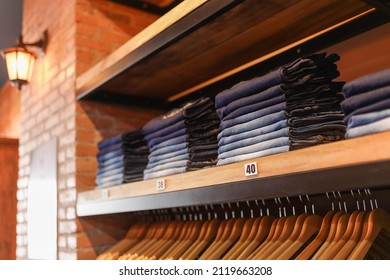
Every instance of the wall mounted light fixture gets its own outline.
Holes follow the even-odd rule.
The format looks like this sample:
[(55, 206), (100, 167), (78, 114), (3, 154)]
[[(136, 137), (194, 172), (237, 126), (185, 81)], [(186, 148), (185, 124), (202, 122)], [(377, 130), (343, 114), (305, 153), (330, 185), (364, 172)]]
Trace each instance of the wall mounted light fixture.
[(11, 84), (16, 88), (21, 89), (22, 85), (26, 84), (30, 81), (32, 73), (35, 60), (38, 56), (43, 56), (47, 45), (48, 37), (48, 33), (49, 32), (45, 31), (42, 37), (39, 41), (31, 43), (27, 43), (23, 42), (23, 38), (21, 34), (17, 45), (6, 49), (1, 51), (1, 53), (5, 60), (8, 76)]

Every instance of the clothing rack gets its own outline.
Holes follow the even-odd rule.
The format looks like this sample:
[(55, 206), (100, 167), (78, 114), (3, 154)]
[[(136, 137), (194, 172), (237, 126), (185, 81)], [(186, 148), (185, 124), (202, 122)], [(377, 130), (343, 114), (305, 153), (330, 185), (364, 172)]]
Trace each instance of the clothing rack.
[(135, 222), (130, 228), (125, 238), (100, 255), (97, 259), (204, 259), (335, 259), (390, 259), (390, 215), (375, 195), (375, 190), (365, 189), (346, 192), (335, 192), (327, 193), (320, 197), (327, 209), (321, 208), (319, 215), (316, 209), (318, 204), (308, 194), (295, 197), (282, 197), (268, 200), (264, 199), (238, 202), (144, 211), (135, 213)]

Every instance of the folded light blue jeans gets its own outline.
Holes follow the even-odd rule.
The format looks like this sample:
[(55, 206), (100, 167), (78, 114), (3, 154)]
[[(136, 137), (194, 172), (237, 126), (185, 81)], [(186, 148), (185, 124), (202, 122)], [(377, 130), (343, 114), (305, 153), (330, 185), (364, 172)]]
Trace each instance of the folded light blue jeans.
[(223, 145), (218, 148), (218, 152), (221, 156), (225, 153), (234, 150), (239, 149), (237, 148), (247, 147), (270, 140), (282, 137), (288, 137), (289, 135), (289, 129), (290, 128), (286, 127), (281, 129), (257, 136), (252, 137), (244, 139), (238, 141)]
[(238, 156), (246, 155), (247, 154), (251, 154), (274, 148), (290, 145), (290, 141), (288, 136), (283, 136), (285, 137), (281, 137), (272, 139), (251, 145), (242, 147), (239, 147), (233, 150), (222, 153), (218, 155), (218, 159), (232, 158)]
[(156, 167), (156, 166), (172, 162), (184, 160), (189, 160), (189, 153), (185, 153), (185, 154), (180, 155), (165, 159), (157, 161), (149, 162), (148, 163), (146, 169), (150, 169)]
[(286, 102), (281, 102), (283, 103), (276, 104), (270, 107), (264, 108), (250, 113), (244, 114), (228, 120), (222, 120), (220, 124), (221, 131), (222, 130), (231, 127), (235, 125), (245, 123), (252, 120), (271, 114), (279, 112), (284, 111), (286, 107)]
[(175, 161), (162, 164), (160, 164), (152, 168), (148, 168), (144, 170), (144, 174), (148, 174), (170, 169), (174, 168), (187, 167), (188, 161), (189, 160), (178, 160), (180, 161)]
[(221, 131), (222, 132), (218, 134), (218, 140), (219, 140), (223, 137), (234, 135), (244, 132), (253, 130), (262, 127), (279, 122), (279, 121), (287, 119), (286, 118), (285, 112), (284, 110), (279, 112), (271, 114), (240, 124), (227, 128)]
[(386, 131), (390, 130), (390, 117), (386, 117), (386, 118), (364, 125), (355, 127), (347, 130), (345, 137), (346, 138), (352, 138), (365, 135)]
[(163, 177), (166, 176), (177, 174), (186, 172), (187, 168), (185, 167), (180, 167), (178, 168), (173, 168), (160, 171), (151, 173), (144, 173), (144, 180), (146, 180)]
[(261, 136), (262, 135), (288, 127), (287, 122), (287, 120), (281, 120), (281, 121), (265, 126), (252, 130), (234, 135), (221, 137), (218, 143), (220, 147), (228, 144), (235, 143), (239, 141), (243, 141), (243, 140)]
[(186, 146), (186, 148), (175, 151), (170, 153), (164, 154), (159, 155), (150, 157), (149, 158), (148, 164), (154, 163), (155, 162), (159, 162), (159, 161), (171, 158), (178, 156), (183, 155), (188, 153), (188, 149)]
[(369, 113), (358, 115), (352, 116), (349, 120), (347, 127), (352, 128), (369, 124), (381, 120), (385, 118), (390, 117), (390, 108), (385, 110)]
[(270, 149), (243, 155), (237, 155), (237, 156), (224, 159), (219, 159), (217, 165), (219, 166), (242, 161), (250, 159), (263, 157), (266, 156), (280, 153), (287, 152), (289, 151), (290, 145), (285, 145), (287, 146), (283, 146), (274, 148), (270, 148)]

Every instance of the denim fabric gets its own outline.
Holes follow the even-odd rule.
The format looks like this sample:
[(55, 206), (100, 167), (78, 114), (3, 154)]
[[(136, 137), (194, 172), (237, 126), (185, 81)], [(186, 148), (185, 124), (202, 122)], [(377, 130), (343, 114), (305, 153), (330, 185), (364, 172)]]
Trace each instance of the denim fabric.
[(360, 107), (361, 108), (355, 110), (349, 114), (344, 118), (345, 123), (348, 123), (349, 120), (352, 116), (357, 115), (374, 112), (390, 109), (390, 95), (388, 98), (372, 104), (366, 106)]
[(266, 100), (273, 99), (277, 97), (284, 96), (284, 90), (281, 89), (280, 85), (276, 85), (261, 92), (256, 93), (253, 95), (247, 97), (241, 98), (230, 103), (223, 107), (216, 110), (218, 115), (220, 119), (223, 119), (229, 114), (236, 110), (245, 106), (255, 104)]
[(150, 150), (151, 153), (160, 149), (163, 148), (170, 146), (174, 146), (185, 142), (187, 141), (187, 135), (183, 135), (173, 138), (167, 140), (153, 146)]
[(149, 161), (148, 164), (149, 164), (163, 160), (186, 154), (188, 153), (188, 149), (187, 147), (170, 153), (162, 154), (157, 156), (149, 157)]
[(160, 137), (154, 138), (148, 141), (148, 145), (149, 149), (152, 149), (155, 145), (163, 142), (167, 140), (168, 140), (181, 136), (186, 135), (186, 128), (183, 128), (169, 135), (164, 136)]
[(385, 109), (387, 110), (377, 111), (372, 113), (368, 113), (359, 115), (356, 115), (350, 118), (348, 124), (348, 129), (369, 124), (383, 119), (389, 117), (390, 117), (390, 109)]
[(224, 137), (237, 134), (255, 129), (262, 127), (279, 122), (280, 121), (286, 119), (286, 115), (285, 115), (284, 111), (283, 111), (271, 114), (253, 120), (246, 123), (236, 125), (223, 130), (222, 131), (222, 132), (218, 134), (218, 140), (219, 140), (223, 137)]
[(120, 163), (122, 163), (124, 159), (124, 155), (123, 154), (121, 155), (107, 159), (107, 160), (98, 161), (99, 167), (99, 168), (103, 168)]
[(277, 69), (263, 76), (257, 77), (250, 80), (240, 82), (229, 89), (227, 89), (218, 94), (215, 99), (215, 104), (216, 108), (221, 108), (227, 105), (233, 101), (241, 98), (249, 96), (262, 91), (266, 89), (279, 84), (283, 81), (281, 76), (280, 69)]
[(296, 116), (297, 117), (304, 116), (315, 113), (318, 113), (330, 111), (341, 111), (341, 107), (338, 101), (332, 104), (319, 106), (319, 105), (308, 106), (303, 108), (296, 109), (289, 111), (286, 110), (286, 114), (288, 117), (292, 117)]
[(310, 85), (306, 85), (305, 87), (297, 89), (294, 88), (289, 90), (285, 92), (285, 96), (287, 101), (290, 102), (306, 100), (308, 98), (317, 97), (315, 96), (322, 95), (327, 95), (336, 93), (340, 93), (344, 84), (346, 83), (342, 82), (331, 82), (333, 83), (320, 84)]
[(289, 137), (284, 136), (286, 137), (281, 137), (272, 139), (247, 146), (242, 146), (233, 150), (218, 154), (218, 159), (231, 158), (242, 155), (251, 154), (269, 149), (283, 146), (290, 145), (290, 142)]
[(178, 122), (166, 127), (149, 134), (147, 134), (146, 133), (145, 138), (148, 142), (151, 139), (168, 135), (172, 134), (172, 133), (177, 131), (186, 127), (184, 120), (182, 120)]
[(112, 137), (104, 139), (98, 143), (98, 146), (99, 150), (103, 150), (105, 148), (113, 145), (120, 144), (122, 141), (122, 135), (117, 135)]
[(280, 112), (285, 110), (286, 106), (285, 102), (277, 104), (276, 104), (272, 106), (249, 113), (239, 116), (235, 118), (226, 120), (222, 120), (220, 126), (221, 130), (240, 124), (245, 123), (252, 120), (261, 118), (261, 117), (272, 114)]
[(110, 181), (109, 181), (99, 184), (97, 184), (96, 188), (103, 188), (115, 186), (119, 185), (123, 183), (123, 179), (114, 179)]
[(201, 132), (194, 132), (188, 135), (187, 140), (189, 142), (194, 142), (203, 139), (217, 138), (215, 137), (221, 132), (219, 128), (215, 128), (215, 129), (209, 131)]
[(342, 112), (336, 112), (325, 112), (312, 114), (304, 117), (293, 117), (288, 119), (288, 123), (290, 127), (298, 127), (310, 125), (315, 124), (319, 124), (327, 122), (338, 121), (343, 121), (344, 115)]
[(124, 173), (124, 166), (114, 169), (103, 172), (97, 174), (96, 179), (98, 180), (115, 175), (122, 174)]
[(358, 94), (376, 89), (390, 85), (390, 68), (384, 70), (360, 77), (350, 82), (346, 83), (343, 88), (344, 96), (349, 97)]
[(192, 147), (196, 146), (205, 145), (217, 144), (218, 142), (217, 138), (217, 134), (216, 133), (214, 137), (212, 137), (200, 138), (200, 139), (187, 142), (187, 147)]
[(340, 102), (344, 99), (342, 95), (340, 94), (333, 94), (335, 95), (327, 96), (323, 96), (311, 99), (307, 99), (303, 101), (297, 102), (286, 102), (286, 111), (291, 111), (296, 109), (307, 108), (305, 107), (318, 106), (323, 107), (327, 106), (327, 107), (336, 105), (340, 106)]
[(217, 128), (219, 128), (220, 121), (219, 119), (215, 119), (213, 120), (208, 120), (208, 121), (203, 123), (199, 123), (199, 125), (189, 125), (187, 126), (187, 130), (188, 134), (194, 133), (207, 131), (210, 130)]
[(216, 150), (214, 151), (218, 150), (218, 144), (216, 143), (212, 144), (207, 144), (195, 146), (189, 147), (188, 150), (190, 154), (199, 153), (205, 151), (209, 151)]
[(144, 170), (144, 174), (148, 174), (157, 172), (165, 170), (174, 168), (187, 167), (188, 161), (189, 160), (178, 160), (180, 161), (175, 161), (157, 165), (151, 168), (147, 168)]
[[(183, 120), (184, 120), (183, 112), (185, 108), (184, 105), (183, 107), (171, 110), (168, 113), (155, 118), (150, 121), (143, 126), (142, 130), (145, 135), (150, 134), (154, 132), (164, 128), (172, 125)], [(192, 104), (188, 103), (187, 105), (188, 107)]]
[(343, 132), (345, 132), (346, 128), (345, 124), (342, 124), (339, 122), (335, 123), (328, 123), (320, 124), (305, 126), (306, 127), (290, 128), (290, 129), (289, 133), (291, 137), (297, 137), (297, 138), (301, 137), (303, 138), (311, 136), (320, 134), (321, 135), (326, 132), (336, 133), (336, 131)]
[(285, 145), (287, 146), (283, 146), (274, 148), (270, 148), (270, 149), (243, 155), (238, 155), (234, 157), (227, 158), (218, 160), (217, 166), (218, 165), (219, 166), (228, 164), (242, 161), (250, 159), (262, 157), (275, 154), (286, 152), (290, 151), (289, 150), (290, 145)]
[(200, 153), (190, 154), (190, 161), (197, 162), (202, 161), (206, 161), (210, 160), (215, 159), (218, 157), (218, 153), (216, 149), (214, 150), (206, 151), (198, 152)]
[(167, 154), (178, 151), (179, 150), (185, 149), (187, 147), (187, 143), (186, 142), (182, 142), (175, 145), (172, 145), (161, 148), (150, 153), (149, 158), (162, 155)]
[(287, 122), (287, 120), (281, 120), (281, 121), (265, 126), (245, 132), (228, 136), (220, 137), (219, 143), (219, 146), (222, 146), (240, 141), (241, 141), (255, 137), (258, 137), (262, 135), (288, 127)]
[(232, 112), (226, 116), (225, 117), (222, 121), (233, 119), (246, 114), (261, 110), (262, 109), (267, 110), (272, 110), (273, 107), (274, 109), (274, 105), (277, 105), (285, 102), (285, 97), (283, 96), (277, 96), (277, 97), (263, 101), (262, 101), (258, 103), (247, 105)]
[(122, 156), (124, 155), (123, 151), (120, 149), (121, 150), (117, 150), (100, 155), (98, 153), (97, 158), (97, 159), (99, 163), (102, 162), (102, 163), (108, 161), (106, 160), (112, 159), (117, 157)]
[(189, 162), (187, 166), (187, 171), (191, 171), (196, 170), (203, 169), (203, 168), (215, 166), (217, 163), (217, 159), (210, 159), (212, 160), (198, 161), (194, 162), (190, 161)]
[[(390, 99), (390, 86), (386, 86), (388, 87), (384, 87), (377, 89), (373, 90), (353, 96), (350, 97), (345, 100), (341, 103), (341, 106), (345, 114), (347, 115), (356, 110), (362, 107), (370, 105), (385, 99)], [(389, 79), (390, 81), (390, 76)]]
[(284, 128), (274, 131), (245, 139), (227, 144), (223, 145), (222, 145), (218, 148), (218, 152), (220, 155), (227, 152), (243, 147), (245, 147), (260, 143), (266, 141), (282, 137), (288, 137), (289, 135), (289, 129), (288, 127), (284, 127)]
[(287, 90), (285, 91), (292, 89), (297, 89), (300, 87), (305, 87), (309, 85), (314, 85), (318, 84), (329, 83), (334, 79), (340, 76), (340, 72), (336, 69), (335, 70), (336, 66), (332, 67), (334, 68), (329, 69), (328, 68), (326, 72), (319, 73), (315, 73), (307, 75), (294, 82), (281, 84), (282, 89)]
[(134, 130), (132, 131), (128, 131), (118, 135), (104, 139), (98, 143), (98, 147), (100, 151), (109, 146), (110, 146), (123, 142), (123, 143), (139, 145), (138, 144), (143, 141), (143, 135), (141, 131), (142, 130)]
[(124, 163), (123, 160), (119, 161), (109, 165), (100, 165), (99, 163), (98, 170), (97, 174), (101, 174), (108, 171), (122, 167), (124, 167)]
[(368, 124), (348, 129), (346, 134), (346, 138), (352, 138), (371, 134), (390, 130), (390, 117), (388, 117)]
[(109, 182), (123, 180), (123, 173), (118, 173), (120, 174), (117, 174), (105, 177), (99, 178), (96, 179), (97, 186), (98, 185), (103, 185)]
[(308, 137), (303, 138), (295, 137), (290, 137), (291, 144), (290, 145), (290, 150), (295, 150), (303, 148), (322, 144), (329, 143), (345, 139), (344, 134), (344, 132), (336, 131), (332, 131), (331, 134), (333, 135), (323, 135), (327, 133), (325, 133), (320, 135), (315, 135)]
[(192, 105), (187, 107), (184, 111), (183, 113), (185, 118), (187, 119), (198, 118), (202, 113), (203, 112), (208, 110), (209, 109), (214, 107), (214, 102), (208, 97), (204, 97), (197, 99)]
[(173, 168), (160, 171), (151, 173), (144, 173), (144, 180), (147, 180), (161, 177), (166, 176), (183, 173), (186, 172), (187, 168), (185, 167), (180, 167), (178, 168)]
[(157, 161), (149, 162), (146, 167), (146, 169), (148, 169), (156, 167), (156, 166), (168, 163), (173, 162), (184, 160), (189, 160), (189, 153), (185, 153), (185, 154), (180, 155), (165, 159)]
[(143, 181), (143, 174), (141, 173), (140, 175), (132, 176), (125, 176), (123, 180), (123, 183), (129, 183)]

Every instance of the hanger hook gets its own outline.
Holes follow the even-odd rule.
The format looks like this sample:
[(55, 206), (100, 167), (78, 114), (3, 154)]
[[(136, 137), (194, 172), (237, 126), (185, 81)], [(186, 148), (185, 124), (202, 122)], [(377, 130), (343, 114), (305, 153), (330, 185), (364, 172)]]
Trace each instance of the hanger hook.
[(334, 211), (335, 209), (334, 201), (330, 198), (330, 196), (328, 192), (326, 192), (326, 195), (328, 199), (331, 203), (331, 210)]

